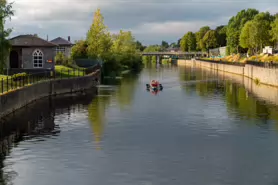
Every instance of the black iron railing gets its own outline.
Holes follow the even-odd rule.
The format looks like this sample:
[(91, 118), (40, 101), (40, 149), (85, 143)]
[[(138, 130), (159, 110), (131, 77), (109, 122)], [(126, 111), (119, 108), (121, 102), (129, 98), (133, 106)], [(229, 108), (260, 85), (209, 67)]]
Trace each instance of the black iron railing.
[(30, 74), (22, 73), (15, 74), (11, 76), (6, 76), (0, 77), (0, 94), (2, 94), (24, 87), (41, 82), (56, 79), (64, 79), (85, 76), (94, 72), (98, 69), (100, 69), (99, 65), (93, 66), (95, 67), (84, 69), (69, 69), (71, 70), (63, 69), (54, 71), (50, 71), (34, 73)]

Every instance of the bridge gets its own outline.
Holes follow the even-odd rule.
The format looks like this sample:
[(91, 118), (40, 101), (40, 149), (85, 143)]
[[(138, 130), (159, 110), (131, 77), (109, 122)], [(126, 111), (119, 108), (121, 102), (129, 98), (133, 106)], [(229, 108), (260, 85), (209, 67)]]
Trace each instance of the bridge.
[(166, 57), (169, 58), (167, 57), (174, 59), (184, 58), (189, 59), (196, 57), (205, 57), (207, 56), (207, 52), (141, 52), (140, 54), (143, 56), (156, 56), (157, 60), (157, 63), (161, 63), (161, 58), (165, 57), (166, 59)]

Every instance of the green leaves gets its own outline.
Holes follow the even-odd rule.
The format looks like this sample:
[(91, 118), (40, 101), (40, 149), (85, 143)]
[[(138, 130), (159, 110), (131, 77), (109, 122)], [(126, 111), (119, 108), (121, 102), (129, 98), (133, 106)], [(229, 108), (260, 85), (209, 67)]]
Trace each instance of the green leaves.
[(181, 50), (185, 52), (197, 51), (196, 50), (196, 37), (194, 33), (192, 32), (187, 32), (189, 33), (185, 34), (181, 40), (180, 47), (181, 45)]
[(254, 54), (255, 53), (262, 50), (263, 47), (271, 44), (271, 34), (270, 29), (271, 31), (271, 24), (275, 17), (269, 14), (271, 13), (267, 12), (263, 12), (256, 15), (253, 20), (249, 21), (246, 23), (241, 31), (240, 38), (240, 45), (244, 48), (246, 48)]
[(11, 19), (11, 15), (12, 17), (14, 15), (14, 11), (12, 9), (12, 3), (7, 4), (6, 0), (0, 0), (0, 57), (0, 73), (3, 73), (3, 71), (6, 66), (6, 61), (9, 54), (10, 47), (11, 47), (9, 42), (6, 38), (9, 36), (12, 31), (12, 29), (5, 29), (4, 27), (6, 19)]
[(209, 30), (204, 36), (202, 40), (203, 40), (203, 46), (206, 50), (214, 48), (218, 46), (218, 35), (216, 31), (214, 30)]

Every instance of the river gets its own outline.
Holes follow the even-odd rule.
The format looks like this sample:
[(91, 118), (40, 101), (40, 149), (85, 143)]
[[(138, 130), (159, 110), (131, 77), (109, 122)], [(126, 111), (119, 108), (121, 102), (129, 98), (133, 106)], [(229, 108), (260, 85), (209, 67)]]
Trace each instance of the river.
[[(200, 69), (189, 68), (165, 65), (157, 69), (153, 66), (147, 66), (140, 74), (128, 75), (120, 81), (108, 82), (98, 89), (97, 96), (93, 92), (79, 97), (59, 97), (48, 99), (43, 99), (7, 117), (5, 123), (1, 123), (0, 142), (1, 164), (0, 178), (2, 184), (25, 185), (113, 185), (237, 185), (255, 185), (278, 184), (278, 126), (278, 111), (277, 106), (257, 98), (248, 92), (242, 84), (238, 84), (230, 80), (223, 80), (211, 73)], [(145, 86), (152, 79), (157, 79), (163, 84), (164, 89), (156, 95), (146, 91)]]

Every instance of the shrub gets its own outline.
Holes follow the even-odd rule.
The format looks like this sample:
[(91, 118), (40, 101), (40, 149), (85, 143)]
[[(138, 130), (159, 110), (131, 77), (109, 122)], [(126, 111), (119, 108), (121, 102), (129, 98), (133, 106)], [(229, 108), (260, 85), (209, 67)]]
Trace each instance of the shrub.
[(27, 73), (23, 72), (25, 73), (19, 73), (12, 75), (12, 79), (13, 81), (22, 80), (23, 78), (28, 76)]

